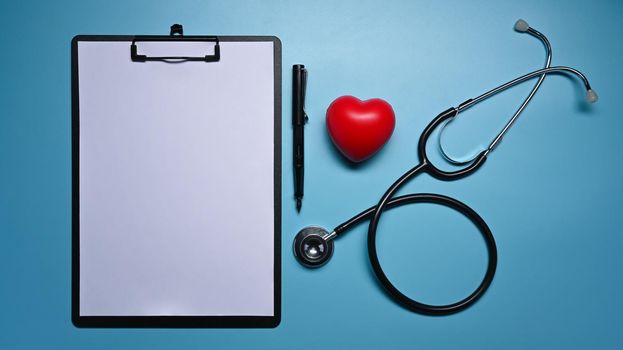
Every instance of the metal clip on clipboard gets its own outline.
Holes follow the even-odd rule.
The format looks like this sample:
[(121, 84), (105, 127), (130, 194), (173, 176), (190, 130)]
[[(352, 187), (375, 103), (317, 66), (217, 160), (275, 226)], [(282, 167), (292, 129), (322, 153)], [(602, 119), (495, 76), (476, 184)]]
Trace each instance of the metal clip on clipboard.
[[(187, 61), (218, 62), (220, 59), (220, 51), (219, 40), (217, 36), (183, 36), (183, 26), (179, 24), (173, 24), (171, 28), (169, 36), (135, 36), (130, 47), (132, 61), (138, 62), (155, 61), (163, 61), (172, 60)], [(150, 42), (176, 41), (196, 41), (215, 42), (214, 51), (213, 55), (198, 56), (194, 57), (190, 56), (151, 56), (143, 55), (138, 53), (137, 42)]]

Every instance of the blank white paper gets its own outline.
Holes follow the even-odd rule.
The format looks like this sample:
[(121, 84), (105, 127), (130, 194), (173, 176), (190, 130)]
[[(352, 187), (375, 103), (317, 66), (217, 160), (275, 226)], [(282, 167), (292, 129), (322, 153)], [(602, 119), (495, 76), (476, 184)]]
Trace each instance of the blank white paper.
[[(172, 63), (158, 62), (137, 63), (129, 60), (130, 42), (99, 41), (78, 43), (80, 183), (80, 316), (208, 316), (231, 315), (272, 316), (274, 312), (274, 58), (273, 42), (221, 42), (221, 61), (213, 63), (197, 62)], [(192, 54), (211, 54), (213, 45), (199, 42), (180, 45)], [(138, 53), (149, 54), (159, 43), (141, 43)]]

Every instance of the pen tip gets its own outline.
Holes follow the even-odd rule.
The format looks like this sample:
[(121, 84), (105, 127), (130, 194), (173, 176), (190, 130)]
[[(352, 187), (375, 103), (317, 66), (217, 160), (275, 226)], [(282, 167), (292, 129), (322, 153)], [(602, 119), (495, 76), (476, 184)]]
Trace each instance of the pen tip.
[(297, 198), (296, 200), (296, 204), (297, 212), (300, 212), (302, 204), (302, 202), (300, 198)]

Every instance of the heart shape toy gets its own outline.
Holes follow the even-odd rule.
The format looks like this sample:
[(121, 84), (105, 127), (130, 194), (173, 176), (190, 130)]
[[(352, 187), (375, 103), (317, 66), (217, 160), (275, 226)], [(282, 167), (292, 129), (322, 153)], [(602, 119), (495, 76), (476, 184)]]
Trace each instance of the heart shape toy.
[(353, 162), (360, 162), (370, 157), (382, 148), (392, 135), (395, 125), (395, 116), (391, 105), (382, 99), (376, 98), (363, 101), (353, 96), (341, 96), (334, 100), (328, 108), (326, 116), (327, 129), (333, 142), (343, 155)]

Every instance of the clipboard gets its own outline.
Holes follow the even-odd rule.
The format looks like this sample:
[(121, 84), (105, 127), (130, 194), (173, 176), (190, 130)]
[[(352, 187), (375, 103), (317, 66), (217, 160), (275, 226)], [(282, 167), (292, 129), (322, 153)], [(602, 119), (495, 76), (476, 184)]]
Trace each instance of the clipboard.
[(268, 36), (184, 36), (181, 25), (173, 25), (169, 36), (77, 35), (72, 41), (72, 323), (78, 327), (220, 327), (277, 327), (281, 317), (281, 46), (279, 38)]

